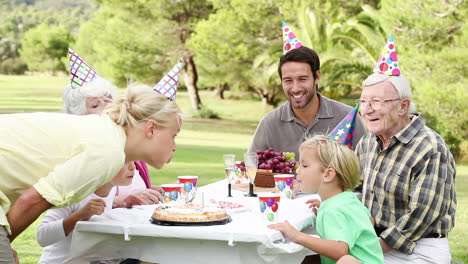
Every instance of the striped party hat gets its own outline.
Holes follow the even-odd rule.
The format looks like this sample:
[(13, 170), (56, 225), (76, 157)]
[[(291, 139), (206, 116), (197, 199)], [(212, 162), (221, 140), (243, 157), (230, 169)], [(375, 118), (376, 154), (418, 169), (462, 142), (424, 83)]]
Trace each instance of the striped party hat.
[(344, 144), (350, 148), (352, 147), (352, 142), (355, 132), (355, 128), (356, 118), (359, 108), (359, 103), (352, 111), (348, 113), (345, 117), (327, 136), (330, 139), (338, 142)]
[(379, 73), (388, 75), (393, 76), (399, 76), (400, 74), (399, 62), (398, 61), (396, 49), (394, 41), (393, 36), (391, 33), (383, 50), (381, 55), (377, 61), (377, 62), (374, 68), (374, 73)]
[(288, 25), (283, 21), (282, 23), (283, 35), (283, 54), (285, 54), (291, 50), (294, 49), (302, 47), (303, 45), (292, 31)]
[(176, 64), (153, 88), (153, 90), (165, 96), (169, 99), (174, 101), (176, 99), (176, 95), (177, 89), (179, 82), (179, 78), (182, 65), (182, 59), (179, 59), (179, 60)]
[(70, 71), (71, 87), (75, 89), (80, 87), (87, 83), (91, 82), (98, 75), (95, 70), (91, 67), (75, 52), (71, 49), (69, 49), (69, 59)]

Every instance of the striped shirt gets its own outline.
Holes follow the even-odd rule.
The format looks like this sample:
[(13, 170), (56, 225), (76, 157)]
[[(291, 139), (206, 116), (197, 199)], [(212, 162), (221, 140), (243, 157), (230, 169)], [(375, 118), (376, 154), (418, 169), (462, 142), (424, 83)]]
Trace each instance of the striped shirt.
[(442, 137), (424, 124), (424, 120), (421, 114), (417, 114), (412, 117), (410, 124), (392, 137), (389, 146), (382, 150), (382, 141), (373, 134), (367, 133), (358, 144), (356, 151), (359, 158), (363, 179), (363, 202), (370, 211), (375, 220), (376, 227), (385, 228), (380, 237), (392, 247), (406, 254), (410, 254), (414, 251), (416, 241), (432, 233), (447, 234), (454, 226), (456, 206), (456, 198), (454, 182), (456, 173), (454, 159)]

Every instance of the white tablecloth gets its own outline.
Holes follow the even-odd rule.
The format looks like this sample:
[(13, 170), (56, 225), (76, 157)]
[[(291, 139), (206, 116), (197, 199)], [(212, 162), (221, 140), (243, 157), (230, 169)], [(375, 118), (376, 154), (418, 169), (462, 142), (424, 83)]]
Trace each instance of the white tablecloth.
[[(139, 206), (131, 209), (114, 209), (101, 216), (94, 216), (88, 221), (79, 221), (74, 229), (71, 250), (72, 258), (66, 263), (85, 263), (92, 260), (123, 258), (134, 258), (144, 261), (162, 263), (221, 263), (225, 264), (256, 263), (300, 263), (305, 256), (314, 253), (297, 244), (285, 240), (281, 233), (267, 228), (265, 222), (260, 218), (258, 198), (246, 198), (241, 191), (232, 190), (233, 198), (227, 198), (227, 181), (221, 181), (198, 188), (198, 194), (203, 193), (206, 202), (212, 199), (237, 202), (247, 206), (242, 210), (236, 209), (231, 212), (232, 221), (226, 225), (206, 226), (162, 226), (151, 224), (150, 219), (156, 205)], [(293, 199), (281, 199), (278, 212), (280, 221), (285, 219), (298, 228), (310, 233), (315, 233), (311, 226), (315, 217), (304, 202), (314, 196), (309, 195)]]

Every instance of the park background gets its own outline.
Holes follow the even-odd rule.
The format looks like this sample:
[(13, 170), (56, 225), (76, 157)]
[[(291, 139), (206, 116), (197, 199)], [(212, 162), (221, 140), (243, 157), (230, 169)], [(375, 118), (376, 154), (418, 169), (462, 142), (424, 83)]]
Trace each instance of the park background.
[[(69, 46), (81, 56), (102, 76), (122, 88), (134, 81), (154, 85), (181, 57), (184, 62), (181, 85), (177, 100), (187, 116), (180, 134), (177, 139), (178, 148), (173, 161), (160, 171), (151, 170), (152, 182), (157, 184), (174, 182), (178, 175), (200, 175), (200, 184), (206, 184), (223, 178), (222, 153), (235, 153), (240, 157), (247, 148), (261, 116), (285, 101), (277, 71), (277, 64), (282, 52), (281, 20), (287, 22), (303, 44), (316, 50), (320, 56), (322, 76), (320, 92), (332, 98), (353, 105), (353, 100), (359, 97), (362, 80), (370, 74), (389, 34), (394, 34), (401, 71), (411, 82), (418, 110), (424, 114), (427, 124), (443, 136), (457, 160), (457, 172), (456, 183), (458, 203), (456, 225), (449, 237), (454, 261), (468, 262), (468, 213), (466, 209), (468, 204), (468, 155), (467, 82), (468, 48), (467, 2), (463, 0), (333, 0), (325, 1), (303, 0), (96, 0), (0, 0), (0, 113), (47, 111), (61, 112), (61, 91), (69, 81), (66, 72), (68, 66), (67, 53)], [(12, 243), (20, 254), (21, 263), (36, 263), (42, 250), (34, 238), (37, 222)]]

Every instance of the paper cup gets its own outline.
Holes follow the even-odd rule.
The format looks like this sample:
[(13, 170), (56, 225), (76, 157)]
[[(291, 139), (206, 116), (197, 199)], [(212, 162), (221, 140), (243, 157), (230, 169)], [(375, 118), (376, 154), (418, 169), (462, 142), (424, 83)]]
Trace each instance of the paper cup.
[(177, 201), (179, 199), (182, 187), (182, 185), (180, 184), (162, 184), (161, 186), (164, 192), (163, 194), (163, 198), (165, 202)]
[(278, 193), (259, 193), (258, 195), (260, 208), (260, 212), (262, 221), (264, 221), (268, 223), (273, 223), (277, 222), (278, 211), (280, 203), (280, 194)]
[(198, 180), (198, 176), (178, 176), (179, 183), (180, 183), (182, 187), (181, 192), (181, 199), (184, 199), (184, 201), (190, 201), (194, 199), (196, 194), (197, 184)]
[(293, 194), (293, 189), (294, 175), (292, 174), (277, 174), (279, 175), (274, 175), (275, 184), (275, 188), (274, 192), (276, 193), (280, 193), (282, 197), (291, 199)]

